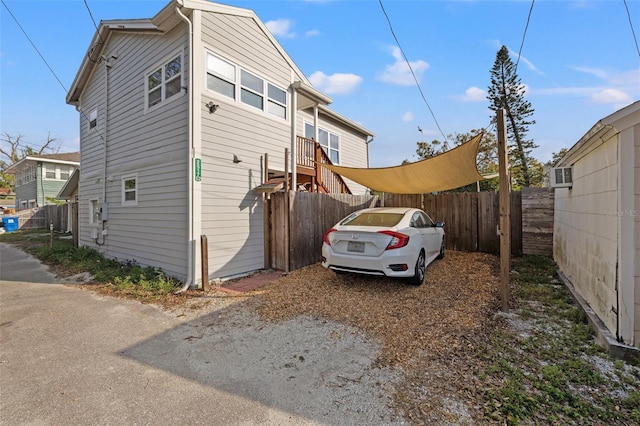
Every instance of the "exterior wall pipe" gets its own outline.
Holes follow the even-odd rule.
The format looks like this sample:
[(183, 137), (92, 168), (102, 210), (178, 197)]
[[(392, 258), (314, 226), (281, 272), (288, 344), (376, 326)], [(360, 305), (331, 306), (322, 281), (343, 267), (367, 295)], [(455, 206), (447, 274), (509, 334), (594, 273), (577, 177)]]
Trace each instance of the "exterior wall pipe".
[(195, 283), (194, 276), (195, 271), (194, 252), (195, 238), (193, 235), (193, 224), (194, 218), (193, 205), (194, 199), (193, 195), (194, 187), (193, 180), (194, 167), (193, 162), (194, 144), (193, 131), (194, 133), (193, 116), (193, 107), (195, 98), (193, 89), (193, 28), (192, 23), (181, 11), (179, 6), (183, 6), (183, 2), (179, 0), (175, 9), (176, 13), (185, 21), (188, 27), (189, 70), (189, 80), (187, 85), (188, 99), (188, 155), (188, 192), (188, 213), (187, 258), (187, 277), (183, 286), (176, 293), (184, 292)]

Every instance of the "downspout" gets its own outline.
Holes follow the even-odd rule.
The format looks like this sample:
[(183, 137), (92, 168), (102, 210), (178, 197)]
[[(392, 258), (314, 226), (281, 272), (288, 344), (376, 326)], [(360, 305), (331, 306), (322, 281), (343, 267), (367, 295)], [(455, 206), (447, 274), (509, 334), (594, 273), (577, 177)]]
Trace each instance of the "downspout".
[(104, 97), (105, 101), (104, 110), (104, 134), (103, 157), (102, 180), (103, 185), (102, 198), (102, 202), (106, 202), (106, 179), (107, 157), (107, 138), (108, 116), (108, 106), (109, 98), (108, 100), (109, 91), (108, 84), (109, 86), (108, 69), (110, 68), (107, 58), (102, 58), (105, 62), (104, 74), (105, 82), (105, 95)]
[(178, 293), (186, 291), (194, 282), (195, 265), (194, 258), (194, 251), (195, 238), (193, 235), (194, 224), (193, 191), (194, 193), (193, 176), (193, 167), (194, 139), (193, 134), (194, 130), (193, 109), (195, 98), (192, 88), (194, 75), (193, 66), (193, 29), (192, 22), (181, 12), (180, 8), (183, 4), (182, 0), (178, 0), (175, 9), (176, 13), (185, 21), (188, 27), (189, 74), (189, 80), (187, 85), (188, 101), (188, 151), (187, 155), (188, 169), (188, 213), (187, 258), (187, 277), (182, 288), (175, 292)]

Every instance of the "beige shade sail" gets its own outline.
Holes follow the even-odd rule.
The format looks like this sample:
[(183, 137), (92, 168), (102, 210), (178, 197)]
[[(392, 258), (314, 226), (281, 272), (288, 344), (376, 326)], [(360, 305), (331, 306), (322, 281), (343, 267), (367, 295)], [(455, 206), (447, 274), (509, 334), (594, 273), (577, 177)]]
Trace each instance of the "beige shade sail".
[(321, 165), (336, 173), (371, 189), (382, 192), (401, 194), (418, 194), (449, 190), (464, 186), (485, 179), (477, 170), (476, 159), (479, 145), (484, 133), (480, 133), (467, 142), (435, 157), (404, 165), (382, 168), (352, 168), (326, 164)]

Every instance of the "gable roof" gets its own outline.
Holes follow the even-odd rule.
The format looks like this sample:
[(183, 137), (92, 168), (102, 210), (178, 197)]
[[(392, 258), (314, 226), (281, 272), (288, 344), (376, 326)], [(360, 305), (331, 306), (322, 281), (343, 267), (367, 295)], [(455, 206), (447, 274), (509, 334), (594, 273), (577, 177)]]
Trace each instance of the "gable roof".
[(65, 183), (59, 192), (56, 198), (58, 199), (69, 200), (72, 198), (73, 193), (77, 191), (78, 187), (79, 177), (79, 169), (76, 169), (68, 179)]
[(626, 128), (640, 123), (640, 100), (635, 102), (601, 119), (577, 142), (573, 145), (561, 159), (557, 162), (555, 166), (560, 167), (571, 165), (591, 151), (591, 147), (595, 144), (600, 144), (607, 140), (615, 134), (620, 132)]
[(183, 21), (177, 13), (176, 8), (180, 9), (181, 13), (187, 16), (194, 10), (251, 18), (261, 29), (264, 34), (287, 62), (301, 81), (310, 86), (310, 82), (289, 56), (264, 24), (252, 10), (201, 0), (172, 0), (151, 19), (115, 20), (101, 21), (67, 95), (66, 100), (68, 104), (78, 105), (84, 89), (95, 68), (101, 61), (101, 57), (111, 32), (121, 32), (151, 34), (164, 34)]
[(80, 152), (73, 152), (71, 153), (67, 153), (47, 154), (27, 156), (17, 162), (6, 169), (4, 173), (14, 174), (26, 164), (36, 162), (43, 162), (79, 166), (80, 162)]

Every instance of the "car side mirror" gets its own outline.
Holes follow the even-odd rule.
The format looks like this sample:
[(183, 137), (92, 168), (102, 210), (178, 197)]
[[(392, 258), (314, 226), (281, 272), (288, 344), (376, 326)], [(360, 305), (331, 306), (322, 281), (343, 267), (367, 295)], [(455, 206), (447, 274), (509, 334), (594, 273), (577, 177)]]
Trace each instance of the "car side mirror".
[(439, 228), (443, 228), (444, 226), (444, 222), (435, 222), (435, 227)]

